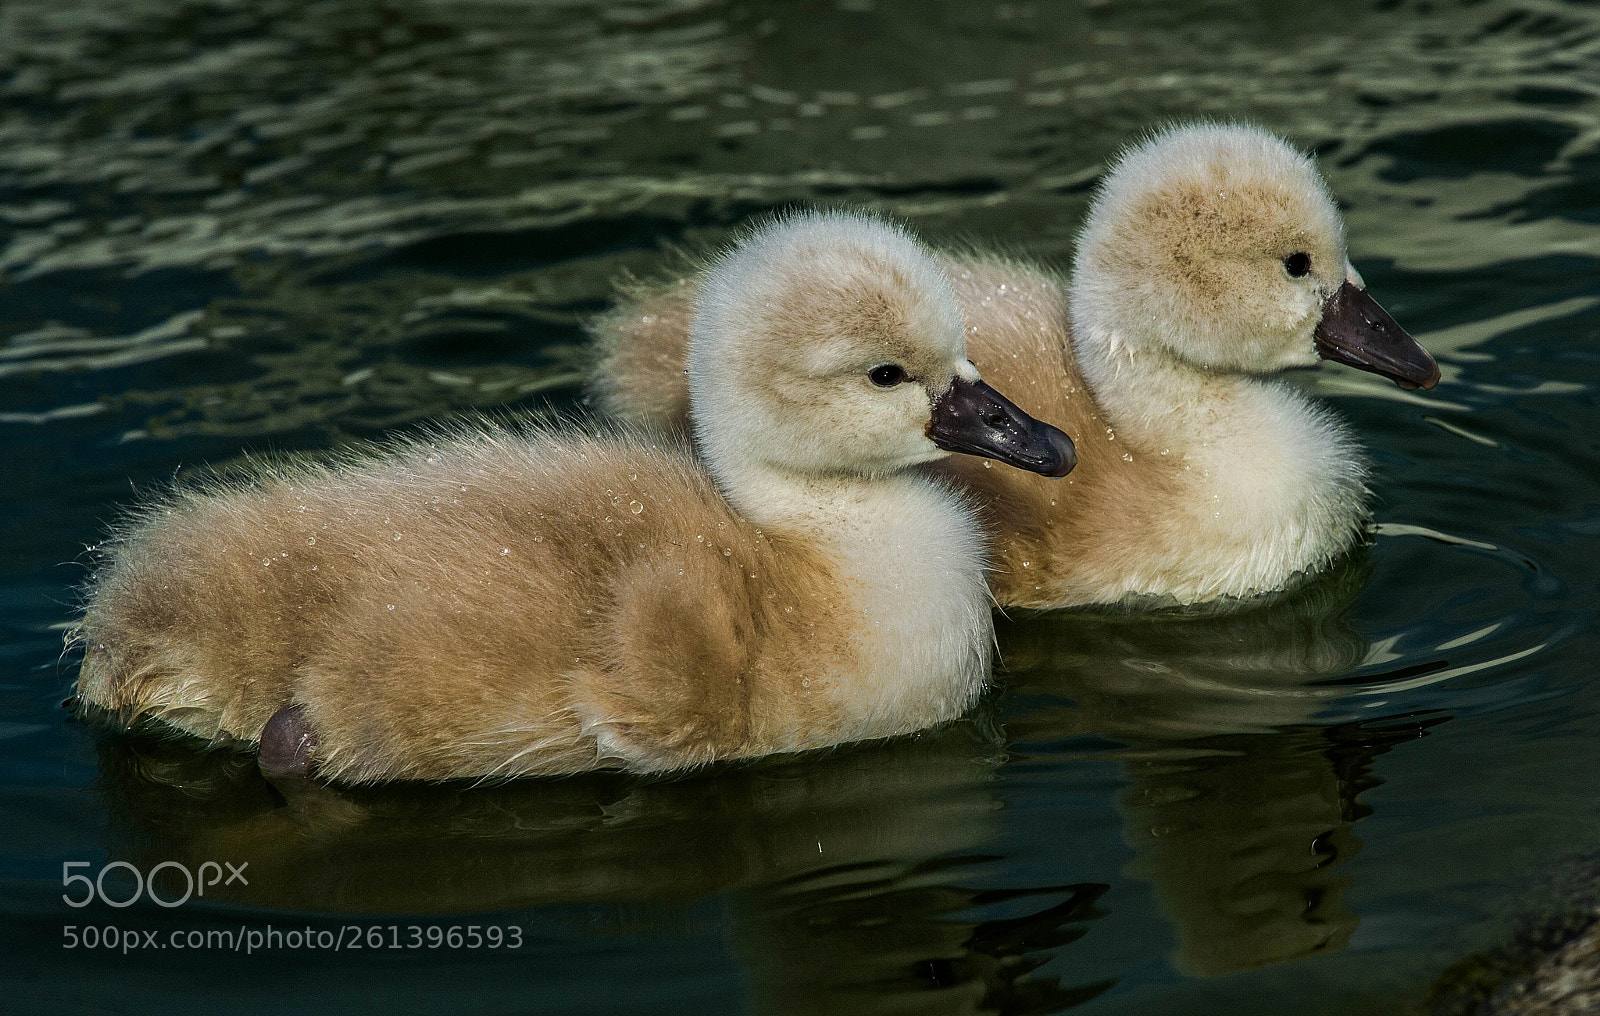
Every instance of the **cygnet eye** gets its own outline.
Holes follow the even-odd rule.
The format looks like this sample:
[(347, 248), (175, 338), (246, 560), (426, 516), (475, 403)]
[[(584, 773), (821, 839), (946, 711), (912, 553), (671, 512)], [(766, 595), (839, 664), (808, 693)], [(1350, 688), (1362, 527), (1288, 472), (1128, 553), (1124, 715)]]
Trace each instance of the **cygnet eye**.
[(1284, 258), (1283, 264), (1286, 271), (1292, 278), (1302, 278), (1310, 271), (1311, 263), (1310, 256), (1304, 252), (1296, 252)]
[(868, 376), (873, 383), (880, 387), (892, 387), (906, 380), (907, 376), (905, 370), (898, 365), (890, 363), (877, 366), (870, 370)]

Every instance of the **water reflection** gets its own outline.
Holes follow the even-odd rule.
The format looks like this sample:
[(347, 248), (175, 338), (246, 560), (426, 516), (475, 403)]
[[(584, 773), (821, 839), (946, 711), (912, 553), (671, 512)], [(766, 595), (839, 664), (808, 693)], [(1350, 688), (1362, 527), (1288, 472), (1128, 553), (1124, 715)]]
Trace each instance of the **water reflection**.
[(1360, 920), (1341, 903), (1350, 878), (1337, 868), (1362, 846), (1351, 826), (1368, 812), (1357, 795), (1377, 783), (1371, 763), (1395, 743), (1415, 737), (1440, 717), (1393, 718), (1381, 723), (1318, 724), (1318, 712), (1347, 691), (1334, 681), (1363, 663), (1369, 643), (1349, 625), (1348, 614), (1369, 573), (1359, 554), (1307, 587), (1266, 604), (1149, 616), (1115, 614), (1037, 617), (1015, 623), (1005, 634), (1008, 691), (1048, 702), (1007, 724), (1010, 735), (1040, 751), (1092, 734), (1126, 743), (1127, 787), (1118, 800), (1125, 838), (1137, 855), (1126, 873), (1152, 883), (1178, 937), (1175, 965), (1185, 973), (1211, 977), (1344, 947)]
[(1317, 682), (1349, 673), (1364, 661), (1369, 643), (1350, 626), (1348, 614), (1371, 573), (1364, 554), (1347, 557), (1312, 583), (1269, 600), (1200, 606), (1157, 613), (1115, 611), (1044, 614), (1002, 624), (1001, 646), (1007, 690), (1046, 697), (1047, 702), (1007, 728), (1031, 741), (1091, 731), (1126, 740), (1171, 742), (1214, 734), (1271, 733), (1283, 725), (1306, 722), (1343, 691)]
[[(995, 731), (980, 717), (926, 735), (804, 758), (720, 768), (701, 776), (654, 782), (608, 774), (480, 787), (392, 787), (346, 791), (309, 783), (268, 784), (247, 754), (198, 753), (182, 742), (110, 736), (102, 742), (101, 793), (113, 813), (113, 853), (147, 870), (160, 861), (249, 860), (250, 882), (211, 889), (207, 898), (234, 905), (344, 914), (434, 914), (601, 902), (629, 904), (614, 921), (636, 923), (639, 904), (661, 906), (726, 893), (731, 941), (750, 970), (754, 992), (788, 1011), (837, 1012), (888, 992), (920, 1000), (914, 1011), (945, 1012), (1017, 1008), (1019, 998), (1059, 1006), (1098, 994), (1112, 983), (1061, 986), (1059, 978), (1029, 976), (1054, 950), (1084, 935), (1104, 883), (985, 890), (958, 884), (963, 867), (987, 859), (977, 852), (996, 835), (1002, 807), (994, 790), (1006, 755)], [(1000, 904), (1022, 916), (951, 918)]]
[(1175, 964), (1186, 973), (1209, 977), (1281, 962), (1344, 947), (1360, 921), (1341, 902), (1351, 878), (1336, 868), (1362, 848), (1351, 826), (1370, 812), (1357, 795), (1380, 782), (1371, 772), (1373, 761), (1395, 743), (1415, 738), (1426, 724), (1406, 721), (1384, 726), (1290, 727), (1273, 734), (1219, 736), (1186, 741), (1180, 750), (1157, 751), (1127, 764), (1132, 785), (1120, 800), (1125, 836), (1139, 856), (1127, 871), (1154, 884), (1180, 938)]
[(652, 782), (611, 773), (479, 787), (400, 785), (340, 790), (312, 783), (268, 785), (247, 755), (193, 752), (183, 743), (112, 737), (103, 742), (102, 788), (124, 847), (137, 857), (185, 859), (248, 858), (256, 878), (225, 897), (233, 902), (312, 911), (433, 913), (480, 911), (579, 901), (683, 899), (806, 877), (818, 871), (853, 871), (848, 883), (870, 868), (882, 879), (935, 857), (972, 849), (992, 836), (998, 810), (991, 789), (1002, 754), (997, 743), (973, 722), (915, 738), (810, 757), (719, 768), (697, 776)]
[[(1114, 978), (1064, 983), (1061, 974), (1034, 974), (1053, 954), (1089, 934), (1091, 922), (1107, 913), (1096, 903), (1110, 886), (1094, 882), (1013, 890), (977, 890), (947, 883), (946, 865), (930, 865), (896, 882), (865, 882), (842, 893), (827, 874), (773, 891), (743, 894), (735, 899), (736, 945), (748, 964), (760, 1011), (827, 1014), (872, 1011), (892, 996), (894, 1011), (913, 1013), (1053, 1013), (1092, 999), (1115, 985)], [(953, 913), (1006, 904), (1021, 908), (1022, 916), (984, 920), (951, 918)]]

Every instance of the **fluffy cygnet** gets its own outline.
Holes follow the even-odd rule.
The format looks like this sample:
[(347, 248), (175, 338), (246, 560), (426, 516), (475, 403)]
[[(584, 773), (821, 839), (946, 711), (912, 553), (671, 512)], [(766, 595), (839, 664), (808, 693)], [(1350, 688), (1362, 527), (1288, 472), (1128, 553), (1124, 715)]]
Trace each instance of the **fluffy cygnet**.
[(708, 271), (689, 345), (690, 405), (701, 457), (678, 440), (627, 428), (599, 435), (543, 428), (454, 430), (318, 465), (263, 470), (247, 480), (182, 489), (139, 513), (110, 544), (75, 637), (86, 647), (77, 694), (128, 723), (150, 716), (203, 738), (261, 741), (263, 768), (351, 782), (564, 773), (611, 765), (648, 772), (904, 733), (960, 715), (985, 683), (992, 635), (979, 526), (961, 497), (922, 466), (958, 448), (1057, 476), (1073, 467), (1067, 436), (1024, 415), (981, 381), (964, 353), (962, 318), (947, 277), (925, 250), (897, 228), (859, 216), (802, 214), (759, 228)]
[[(967, 349), (989, 378), (1033, 415), (1059, 422), (1078, 438), (1079, 468), (1066, 484), (1053, 485), (984, 463), (952, 460), (947, 468), (978, 494), (994, 550), (991, 586), (1000, 605), (1042, 608), (1149, 598), (1190, 603), (1277, 590), (1326, 565), (1360, 540), (1369, 520), (1366, 458), (1339, 419), (1274, 374), (1332, 359), (1391, 377), (1406, 387), (1432, 387), (1440, 376), (1435, 362), (1373, 301), (1347, 257), (1342, 219), (1312, 162), (1269, 133), (1249, 127), (1198, 125), (1165, 131), (1126, 151), (1107, 173), (1082, 228), (1070, 287), (1044, 269), (980, 255), (950, 255), (943, 260), (968, 323)], [(695, 282), (687, 279), (641, 290), (594, 326), (602, 357), (593, 385), (601, 408), (621, 418), (682, 427), (687, 396), (681, 373)]]

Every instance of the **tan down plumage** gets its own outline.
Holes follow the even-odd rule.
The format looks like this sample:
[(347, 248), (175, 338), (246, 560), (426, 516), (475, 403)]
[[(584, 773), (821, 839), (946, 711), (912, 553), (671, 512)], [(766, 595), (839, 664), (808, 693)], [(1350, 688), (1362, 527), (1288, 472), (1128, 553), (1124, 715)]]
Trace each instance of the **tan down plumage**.
[[(702, 459), (683, 440), (625, 428), (596, 435), (532, 427), (443, 431), (321, 465), (261, 469), (245, 480), (183, 488), (136, 515), (110, 544), (75, 636), (86, 647), (77, 694), (128, 723), (149, 716), (201, 737), (255, 741), (278, 710), (298, 705), (314, 734), (319, 775), (347, 782), (564, 773), (613, 764), (643, 772), (904, 733), (960, 715), (985, 683), (992, 633), (978, 525), (956, 494), (915, 466), (944, 456), (928, 435), (931, 401), (975, 371), (965, 359), (959, 313), (945, 277), (921, 246), (890, 225), (849, 215), (797, 215), (757, 231), (709, 271), (691, 344)], [(891, 358), (916, 380), (880, 389), (866, 372)]]
[[(1360, 278), (1347, 260), (1342, 220), (1312, 162), (1269, 134), (1252, 128), (1200, 125), (1164, 131), (1126, 153), (1107, 173), (1082, 232), (1070, 286), (1044, 269), (981, 255), (948, 255), (943, 260), (968, 323), (967, 349), (986, 377), (1031, 415), (1057, 423), (1076, 438), (1080, 465), (1063, 484), (975, 460), (952, 459), (944, 468), (977, 493), (994, 548), (990, 586), (1002, 606), (1042, 608), (1146, 598), (1192, 602), (1279, 589), (1328, 564), (1358, 541), (1368, 521), (1365, 457), (1340, 420), (1272, 373), (1316, 364), (1324, 309), (1338, 293), (1362, 294)], [(592, 327), (601, 353), (592, 388), (600, 408), (619, 418), (681, 428), (686, 408), (682, 363), (696, 282), (689, 278), (637, 289)], [(1293, 277), (1288, 257), (1305, 254), (1309, 270)]]

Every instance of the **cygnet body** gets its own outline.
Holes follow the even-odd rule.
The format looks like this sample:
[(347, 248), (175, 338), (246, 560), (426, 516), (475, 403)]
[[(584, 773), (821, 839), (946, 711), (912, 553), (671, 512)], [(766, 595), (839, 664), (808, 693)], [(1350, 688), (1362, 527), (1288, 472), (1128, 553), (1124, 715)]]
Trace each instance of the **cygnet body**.
[[(1436, 364), (1369, 296), (1347, 257), (1342, 219), (1312, 162), (1272, 135), (1249, 127), (1200, 125), (1163, 131), (1128, 151), (1109, 169), (1082, 229), (1070, 284), (1025, 263), (970, 254), (943, 258), (968, 324), (967, 347), (985, 375), (1033, 415), (1058, 422), (1078, 438), (1079, 467), (1066, 483), (1051, 485), (979, 462), (951, 461), (947, 471), (976, 493), (994, 546), (990, 585), (1001, 606), (1048, 608), (1123, 601), (1196, 602), (1279, 590), (1324, 567), (1360, 541), (1369, 520), (1366, 458), (1342, 422), (1276, 373), (1333, 359), (1383, 374), (1408, 387), (1431, 387), (1439, 378)], [(593, 385), (600, 406), (617, 417), (681, 427), (684, 402), (682, 368), (686, 315), (696, 284), (688, 278), (638, 292), (593, 327), (603, 355)]]
[(1059, 475), (1073, 467), (1070, 440), (1026, 416), (980, 381), (964, 353), (962, 320), (946, 276), (920, 245), (895, 227), (859, 216), (797, 215), (754, 232), (707, 272), (690, 345), (691, 403), (700, 455), (680, 440), (629, 427), (595, 435), (538, 428), (444, 432), (326, 464), (259, 471), (251, 479), (180, 490), (141, 512), (109, 545), (76, 636), (85, 647), (78, 697), (130, 723), (149, 716), (204, 738), (258, 741), (281, 762), (303, 748), (319, 776), (344, 782), (520, 776), (618, 766), (642, 773), (909, 732), (960, 715), (985, 684), (992, 636), (982, 540), (971, 509), (925, 466), (957, 447)]

